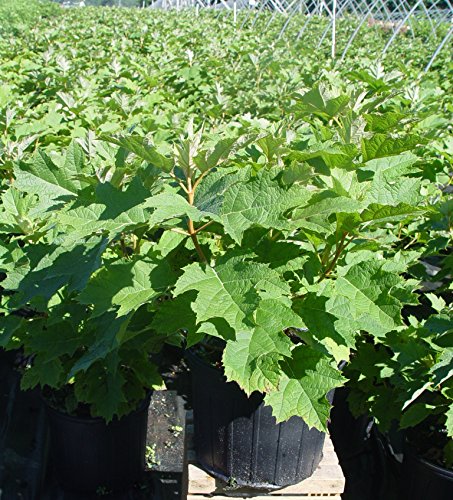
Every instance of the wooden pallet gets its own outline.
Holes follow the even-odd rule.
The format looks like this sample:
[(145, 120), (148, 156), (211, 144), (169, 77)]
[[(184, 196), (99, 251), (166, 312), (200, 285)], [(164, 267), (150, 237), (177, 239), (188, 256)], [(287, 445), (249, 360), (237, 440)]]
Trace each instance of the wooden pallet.
[(323, 497), (330, 500), (341, 500), (341, 495), (344, 491), (345, 479), (330, 439), (327, 435), (323, 451), (323, 458), (318, 468), (312, 476), (298, 484), (267, 493), (243, 489), (234, 490), (228, 489), (223, 481), (214, 478), (194, 464), (189, 464), (189, 491), (188, 500), (202, 500), (208, 498), (215, 500), (225, 500), (233, 498), (253, 498), (257, 500), (301, 500), (305, 498)]

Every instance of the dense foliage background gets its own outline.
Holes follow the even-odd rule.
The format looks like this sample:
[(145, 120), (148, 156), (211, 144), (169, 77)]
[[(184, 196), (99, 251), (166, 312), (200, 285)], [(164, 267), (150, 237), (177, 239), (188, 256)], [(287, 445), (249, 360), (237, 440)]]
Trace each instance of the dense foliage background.
[[(298, 38), (305, 16), (295, 16), (280, 37), (286, 19), (265, 11), (255, 18), (240, 12), (237, 24), (230, 12), (83, 8), (63, 9), (53, 2), (0, 2), (2, 20), (0, 44), (0, 157), (2, 202), (0, 212), (0, 267), (2, 279), (0, 347), (21, 347), (32, 357), (23, 378), (23, 387), (43, 386), (62, 390), (65, 409), (72, 412), (79, 403), (89, 404), (92, 413), (108, 419), (128, 412), (159, 378), (149, 356), (166, 343), (190, 346), (214, 337), (224, 349), (222, 360), (228, 378), (237, 381), (247, 392), (262, 391), (280, 421), (299, 414), (311, 425), (324, 430), (330, 413), (326, 393), (346, 380), (337, 368), (340, 361), (351, 359), (347, 376), (355, 385), (353, 405), (358, 412), (371, 412), (384, 430), (401, 417), (401, 427), (417, 425), (433, 414), (442, 433), (443, 460), (450, 460), (453, 425), (451, 273), (452, 203), (452, 52), (442, 50), (429, 72), (423, 70), (450, 26), (416, 19), (410, 32), (400, 34), (381, 60), (375, 60), (392, 35), (380, 25), (364, 26), (344, 58), (332, 59), (329, 37), (318, 36), (328, 28), (328, 19), (315, 18)], [(337, 43), (339, 56), (357, 26), (357, 18), (338, 19)]]

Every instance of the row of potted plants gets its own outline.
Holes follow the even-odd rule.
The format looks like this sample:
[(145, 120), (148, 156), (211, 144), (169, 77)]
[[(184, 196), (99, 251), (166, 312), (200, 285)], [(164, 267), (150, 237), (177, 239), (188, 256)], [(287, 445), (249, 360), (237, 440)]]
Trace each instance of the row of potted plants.
[[(21, 382), (24, 389), (41, 386), (53, 427), (52, 437), (61, 481), (69, 488), (92, 492), (97, 486), (120, 489), (138, 478), (143, 464), (148, 391), (162, 382), (151, 357), (167, 343), (186, 347), (193, 372), (196, 438), (199, 460), (208, 471), (225, 479), (233, 477), (238, 484), (270, 488), (298, 482), (311, 474), (320, 460), (334, 390), (350, 379), (356, 411), (369, 411), (384, 427), (396, 418), (406, 428), (428, 420), (446, 431), (441, 464), (449, 466), (451, 443), (451, 311), (438, 295), (430, 297), (439, 314), (424, 321), (402, 318), (403, 306), (416, 305), (418, 281), (409, 276), (422, 254), (400, 240), (415, 225), (424, 223), (436, 209), (430, 199), (437, 189), (424, 175), (423, 138), (410, 132), (410, 123), (387, 118), (393, 96), (384, 92), (328, 92), (317, 86), (295, 99), (287, 125), (258, 132), (235, 124), (218, 133), (206, 133), (189, 123), (170, 155), (169, 148), (134, 134), (104, 137), (93, 143), (97, 151), (84, 151), (83, 141), (72, 143), (63, 156), (38, 151), (31, 162), (16, 163), (13, 181), (2, 197), (1, 228), (2, 309), (0, 347), (22, 348), (29, 361)], [(126, 467), (117, 446), (133, 450)], [(82, 439), (90, 443), (89, 458), (80, 458)], [(70, 478), (75, 461), (85, 478)], [(337, 366), (351, 360), (344, 371)], [(386, 407), (394, 399), (392, 413)]]

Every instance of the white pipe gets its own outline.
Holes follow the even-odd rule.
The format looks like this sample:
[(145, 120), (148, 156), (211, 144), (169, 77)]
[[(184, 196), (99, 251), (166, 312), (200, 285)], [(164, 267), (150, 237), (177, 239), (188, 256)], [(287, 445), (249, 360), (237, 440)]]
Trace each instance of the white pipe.
[(332, 59), (335, 59), (336, 53), (336, 22), (337, 4), (337, 0), (333, 0), (332, 22), (332, 40), (331, 55)]

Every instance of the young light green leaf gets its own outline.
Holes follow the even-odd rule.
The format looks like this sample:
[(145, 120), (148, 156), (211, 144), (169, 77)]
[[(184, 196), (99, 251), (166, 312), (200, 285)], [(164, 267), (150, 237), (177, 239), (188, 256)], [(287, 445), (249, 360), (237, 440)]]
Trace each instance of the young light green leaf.
[(349, 103), (350, 99), (347, 95), (337, 95), (339, 96), (329, 98), (326, 92), (317, 86), (302, 95), (296, 95), (296, 103), (294, 107), (294, 112), (298, 115), (302, 117), (313, 114), (329, 119), (339, 114), (346, 106)]
[(198, 168), (201, 172), (205, 172), (217, 166), (221, 163), (228, 158), (234, 147), (238, 139), (236, 138), (225, 138), (218, 141), (212, 151), (202, 151), (194, 158), (194, 162)]
[(439, 313), (443, 311), (446, 306), (446, 303), (444, 299), (440, 296), (438, 296), (432, 293), (427, 293), (426, 296), (430, 301), (433, 308)]
[(102, 136), (102, 139), (106, 141), (117, 145), (134, 154), (140, 158), (150, 163), (166, 172), (170, 172), (174, 165), (173, 160), (159, 153), (154, 146), (148, 143), (145, 138), (135, 135), (122, 135), (117, 137), (109, 136)]

